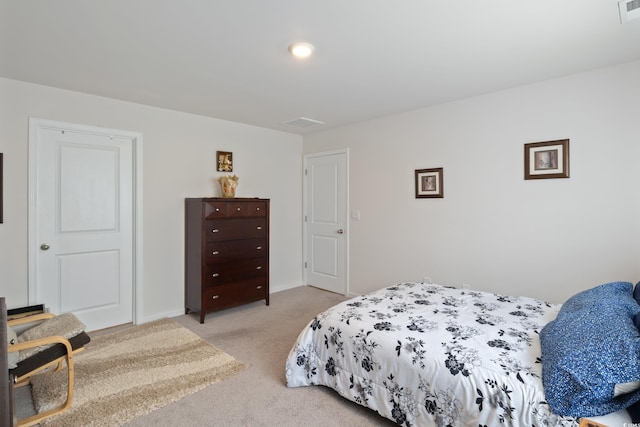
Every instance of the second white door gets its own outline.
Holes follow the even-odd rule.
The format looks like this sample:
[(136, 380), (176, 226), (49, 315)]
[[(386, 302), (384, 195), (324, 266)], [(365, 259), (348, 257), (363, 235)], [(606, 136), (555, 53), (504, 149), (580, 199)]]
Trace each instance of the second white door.
[(312, 154), (305, 156), (305, 254), (306, 284), (334, 292), (346, 295), (348, 291), (348, 213), (348, 174), (347, 170), (348, 162), (348, 151)]

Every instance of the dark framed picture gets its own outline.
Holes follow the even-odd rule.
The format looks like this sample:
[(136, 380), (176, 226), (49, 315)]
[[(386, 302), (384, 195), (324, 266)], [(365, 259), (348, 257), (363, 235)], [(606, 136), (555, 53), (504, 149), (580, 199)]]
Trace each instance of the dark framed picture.
[(569, 139), (525, 144), (524, 162), (525, 174), (525, 180), (536, 179), (563, 178), (569, 178)]
[(415, 198), (443, 198), (443, 168), (432, 168), (430, 169), (425, 169), (415, 170)]
[(222, 172), (233, 172), (233, 163), (232, 152), (221, 151), (217, 151), (217, 171)]

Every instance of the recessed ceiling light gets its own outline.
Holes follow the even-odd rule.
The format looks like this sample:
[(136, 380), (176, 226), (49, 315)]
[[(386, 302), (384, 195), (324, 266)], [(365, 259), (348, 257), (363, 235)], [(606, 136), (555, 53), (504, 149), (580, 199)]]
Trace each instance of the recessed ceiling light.
[(296, 42), (289, 45), (289, 50), (291, 54), (297, 58), (306, 58), (310, 56), (313, 52), (315, 48), (312, 44), (304, 42)]

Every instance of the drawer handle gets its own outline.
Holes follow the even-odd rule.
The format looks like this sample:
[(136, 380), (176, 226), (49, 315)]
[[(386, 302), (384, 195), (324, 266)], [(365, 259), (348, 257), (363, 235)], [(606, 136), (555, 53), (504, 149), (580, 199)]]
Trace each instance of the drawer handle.
[(214, 251), (213, 250), (212, 255), (218, 255), (219, 253), (219, 251)]
[(214, 273), (213, 272), (212, 277), (215, 278), (219, 276), (219, 273)]
[(260, 211), (260, 207), (257, 207), (256, 210), (259, 211)]
[(257, 290), (262, 289), (262, 286), (261, 285), (257, 286), (256, 289), (259, 289)]
[(258, 266), (257, 265), (256, 270), (261, 270), (262, 268), (262, 266)]
[(217, 233), (220, 231), (217, 229), (212, 229), (212, 233)]
[(216, 208), (215, 211), (218, 212), (221, 210), (218, 208)]
[(212, 299), (215, 300), (219, 298), (219, 295), (214, 295), (213, 294)]
[(238, 206), (237, 211), (240, 211), (242, 209), (239, 207)]
[(258, 246), (257, 245), (256, 250), (262, 250), (262, 246)]
[(262, 230), (262, 227), (261, 226), (257, 226), (256, 229), (258, 230)]

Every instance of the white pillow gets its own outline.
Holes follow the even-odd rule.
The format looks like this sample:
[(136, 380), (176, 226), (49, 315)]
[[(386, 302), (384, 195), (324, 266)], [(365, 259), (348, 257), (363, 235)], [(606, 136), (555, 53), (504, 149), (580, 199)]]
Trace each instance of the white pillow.
[[(7, 348), (18, 343), (17, 334), (12, 328), (7, 325)], [(19, 356), (19, 352), (8, 352), (8, 365), (9, 369), (16, 368)]]
[(640, 389), (640, 381), (635, 381), (633, 382), (624, 383), (616, 384), (614, 387), (614, 397), (617, 397), (637, 390)]

